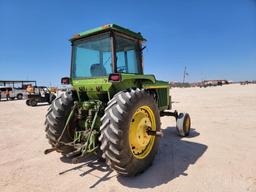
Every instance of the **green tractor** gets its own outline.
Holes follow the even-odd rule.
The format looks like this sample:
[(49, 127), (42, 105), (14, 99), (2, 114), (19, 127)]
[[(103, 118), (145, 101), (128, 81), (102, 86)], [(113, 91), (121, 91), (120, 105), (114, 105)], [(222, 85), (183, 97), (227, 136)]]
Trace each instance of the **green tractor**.
[(143, 75), (143, 43), (146, 41), (141, 34), (132, 31), (114, 24), (109, 24), (76, 35), (71, 38), (72, 49), (71, 70), (70, 78), (64, 79), (68, 84), (70, 82), (73, 87), (72, 91), (67, 91), (53, 101), (47, 112), (45, 124), (46, 126), (46, 136), (53, 148), (45, 150), (45, 154), (54, 151), (60, 152), (65, 156), (72, 159), (72, 163), (77, 163), (82, 158), (91, 153), (97, 154), (101, 156), (111, 168), (121, 175), (133, 176), (143, 171), (152, 164), (152, 162), (157, 153), (160, 139), (162, 135), (161, 129), (160, 116), (172, 116), (176, 118), (177, 124), (177, 131), (180, 136), (185, 136), (189, 135), (191, 122), (189, 114), (185, 113), (171, 112), (171, 98), (169, 94), (170, 87), (168, 82), (160, 81), (156, 80), (154, 75)]

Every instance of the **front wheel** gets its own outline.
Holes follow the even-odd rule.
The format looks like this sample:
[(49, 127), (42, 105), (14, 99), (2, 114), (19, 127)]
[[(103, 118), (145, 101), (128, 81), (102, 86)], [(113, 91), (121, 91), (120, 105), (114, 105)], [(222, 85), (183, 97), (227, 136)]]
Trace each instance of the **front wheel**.
[(179, 115), (178, 115), (176, 124), (177, 134), (182, 137), (188, 136), (190, 132), (191, 122), (191, 121), (190, 117), (188, 113), (179, 113)]
[(102, 118), (101, 133), (100, 139), (101, 145), (100, 149), (103, 151), (103, 158), (105, 158), (108, 165), (121, 175), (132, 176), (139, 174), (151, 165), (158, 150), (159, 142), (159, 137), (149, 134), (148, 131), (155, 132), (160, 131), (160, 117), (158, 109), (153, 96), (148, 93), (144, 90), (138, 89), (124, 92), (124, 91), (117, 93), (109, 102), (105, 110), (105, 114)]
[(30, 105), (34, 107), (35, 106), (37, 106), (37, 101), (35, 99), (31, 99), (33, 100), (30, 100)]
[(23, 99), (23, 95), (22, 94), (18, 94), (17, 97), (18, 101), (19, 100)]
[(30, 101), (31, 100), (26, 100), (26, 104), (27, 106), (31, 106)]

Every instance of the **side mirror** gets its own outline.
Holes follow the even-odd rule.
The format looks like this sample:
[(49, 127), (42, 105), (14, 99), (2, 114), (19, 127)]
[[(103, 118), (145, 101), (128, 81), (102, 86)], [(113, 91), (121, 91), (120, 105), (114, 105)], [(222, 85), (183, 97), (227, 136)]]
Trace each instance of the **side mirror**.
[(70, 84), (70, 78), (68, 77), (65, 77), (61, 78), (61, 84), (66, 84), (64, 85)]

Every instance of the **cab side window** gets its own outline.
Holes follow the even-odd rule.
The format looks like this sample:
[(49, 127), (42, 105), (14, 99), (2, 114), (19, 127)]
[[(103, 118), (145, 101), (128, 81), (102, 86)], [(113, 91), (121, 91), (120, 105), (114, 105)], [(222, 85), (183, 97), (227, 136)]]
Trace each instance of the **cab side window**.
[(138, 45), (137, 41), (125, 38), (121, 36), (117, 35), (116, 38), (116, 56), (117, 68), (117, 72), (124, 73), (140, 74), (141, 72), (139, 59), (138, 52)]

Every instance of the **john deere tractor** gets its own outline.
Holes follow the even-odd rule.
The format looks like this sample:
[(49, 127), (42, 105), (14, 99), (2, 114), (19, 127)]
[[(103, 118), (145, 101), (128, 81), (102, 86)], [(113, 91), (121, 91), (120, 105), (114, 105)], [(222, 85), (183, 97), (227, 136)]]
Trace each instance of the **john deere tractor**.
[(150, 166), (158, 150), (160, 138), (162, 135), (161, 129), (160, 116), (172, 116), (176, 118), (177, 124), (177, 131), (180, 136), (186, 136), (189, 134), (191, 121), (188, 113), (171, 112), (171, 98), (169, 94), (170, 85), (166, 82), (156, 80), (154, 75), (145, 75), (143, 72), (143, 53), (145, 38), (140, 34), (114, 24), (109, 24), (87, 31), (75, 35), (70, 39), (72, 47), (72, 57), (70, 78), (64, 80), (66, 82), (70, 81), (73, 87), (72, 91), (65, 92), (54, 100), (48, 110), (45, 123), (46, 127), (46, 136), (53, 147), (44, 151), (46, 154), (52, 151), (56, 151), (67, 157), (71, 158), (74, 163), (79, 162), (81, 158), (91, 153), (100, 155), (113, 170), (122, 175), (133, 176), (143, 171)]

